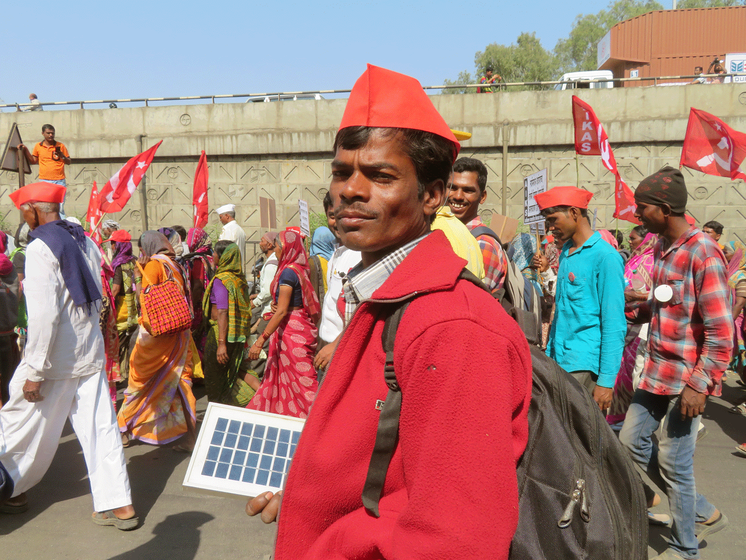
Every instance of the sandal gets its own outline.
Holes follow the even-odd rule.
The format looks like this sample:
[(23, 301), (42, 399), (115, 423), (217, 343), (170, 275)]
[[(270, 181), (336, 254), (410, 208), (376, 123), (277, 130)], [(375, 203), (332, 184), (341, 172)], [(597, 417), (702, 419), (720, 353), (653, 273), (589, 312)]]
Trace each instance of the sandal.
[(131, 441), (129, 437), (126, 433), (122, 433), (121, 435), (122, 445), (123, 448), (127, 448), (131, 445)]
[(668, 515), (660, 513), (654, 513), (648, 510), (647, 514), (649, 525), (664, 526), (669, 526), (671, 523), (671, 519)]
[(746, 415), (746, 402), (744, 402), (740, 404), (732, 407), (728, 411), (735, 414)]
[(92, 515), (92, 519), (95, 524), (103, 526), (113, 526), (122, 531), (129, 531), (137, 528), (139, 521), (138, 517), (134, 517), (126, 519), (117, 518), (112, 509), (104, 512), (94, 512)]
[(10, 500), (0, 503), (0, 513), (9, 514), (13, 515), (16, 514), (20, 514), (26, 512), (29, 508), (29, 504), (27, 500), (22, 503), (14, 503)]
[(745, 443), (735, 447), (736, 451), (736, 455), (737, 454), (743, 457), (746, 457), (746, 443)]
[(187, 444), (181, 443), (172, 447), (173, 451), (180, 453), (182, 453), (191, 454), (194, 450), (194, 446), (191, 447)]

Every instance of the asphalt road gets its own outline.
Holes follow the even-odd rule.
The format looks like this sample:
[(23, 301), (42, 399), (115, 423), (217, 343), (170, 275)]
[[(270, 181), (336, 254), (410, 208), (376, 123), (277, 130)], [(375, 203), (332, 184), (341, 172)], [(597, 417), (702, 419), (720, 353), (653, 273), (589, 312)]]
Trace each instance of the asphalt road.
[[(130, 532), (121, 532), (112, 527), (98, 527), (90, 521), (92, 506), (84, 462), (77, 440), (68, 425), (64, 432), (58, 452), (50, 470), (40, 484), (28, 492), (30, 510), (20, 515), (0, 515), (0, 560), (100, 560), (172, 560), (221, 559), (263, 560), (272, 553), (276, 525), (266, 526), (257, 519), (247, 517), (244, 512), (245, 500), (201, 494), (181, 487), (188, 463), (188, 456), (165, 447), (136, 444), (125, 450), (135, 505), (141, 521), (140, 529)], [(698, 443), (695, 464), (698, 491), (704, 494), (730, 518), (730, 526), (701, 545), (701, 558), (707, 560), (746, 559), (746, 476), (746, 459), (733, 455), (734, 445), (746, 441), (746, 418), (728, 413), (728, 408), (741, 397), (746, 397), (746, 392), (732, 378), (725, 385), (723, 397), (710, 399), (704, 416), (709, 434)], [(650, 558), (665, 550), (667, 529), (650, 528)], [(198, 414), (205, 409), (207, 400), (203, 397), (198, 400)], [(665, 498), (656, 511), (667, 513)]]

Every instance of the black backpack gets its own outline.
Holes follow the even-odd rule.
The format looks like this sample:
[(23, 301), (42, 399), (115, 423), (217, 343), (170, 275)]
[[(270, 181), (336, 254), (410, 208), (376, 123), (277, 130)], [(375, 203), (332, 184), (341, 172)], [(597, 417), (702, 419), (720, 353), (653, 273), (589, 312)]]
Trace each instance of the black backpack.
[[(529, 434), (527, 445), (517, 467), (519, 499), (519, 522), (511, 545), (510, 560), (574, 559), (611, 560), (647, 560), (648, 522), (642, 483), (628, 454), (609, 427), (597, 405), (586, 390), (533, 342), (531, 346), (532, 362), (532, 396), (528, 414)], [(386, 355), (384, 373), (389, 391), (381, 412), (375, 444), (362, 496), (363, 505), (374, 516), (379, 517), (378, 504), (389, 464), (397, 443), (402, 396), (394, 370), (394, 344), (396, 331), (410, 300), (389, 305), (381, 341)], [(459, 277), (484, 288), (483, 284), (465, 269)]]

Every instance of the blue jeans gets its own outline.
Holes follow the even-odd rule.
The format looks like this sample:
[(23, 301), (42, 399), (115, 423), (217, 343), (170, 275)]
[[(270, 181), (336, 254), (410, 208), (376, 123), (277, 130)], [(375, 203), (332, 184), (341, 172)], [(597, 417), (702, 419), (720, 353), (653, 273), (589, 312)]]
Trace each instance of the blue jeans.
[[(66, 186), (66, 179), (59, 180), (55, 180), (39, 179), (41, 181), (58, 185)], [(64, 205), (66, 197), (66, 192), (65, 196), (60, 206), (60, 215), (63, 220), (66, 216), (64, 210)]]
[[(716, 508), (696, 491), (693, 467), (693, 459), (700, 417), (682, 420), (679, 407), (679, 399), (675, 396), (657, 395), (638, 389), (635, 393), (619, 437), (621, 442), (630, 452), (633, 459), (650, 477), (652, 481), (667, 493), (673, 520), (670, 546), (686, 559), (699, 559), (698, 542), (695, 533), (695, 522), (705, 522), (714, 515)], [(653, 443), (651, 435), (663, 424), (657, 448)]]

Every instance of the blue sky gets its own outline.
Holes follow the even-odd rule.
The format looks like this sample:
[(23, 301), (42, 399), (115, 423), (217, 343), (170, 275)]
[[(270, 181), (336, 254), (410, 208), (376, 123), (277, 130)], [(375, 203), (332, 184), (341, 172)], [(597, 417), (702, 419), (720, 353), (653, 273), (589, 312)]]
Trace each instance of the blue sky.
[[(442, 84), (445, 78), (456, 78), (460, 70), (473, 70), (474, 54), (492, 42), (511, 44), (522, 31), (535, 31), (545, 48), (552, 49), (559, 38), (567, 36), (578, 13), (594, 13), (606, 7), (609, 1), (551, 2), (547, 0), (446, 2), (442, 0), (422, 1), (381, 0), (376, 2), (340, 1), (305, 2), (249, 1), (178, 2), (157, 0), (103, 3), (99, 0), (38, 4), (15, 2), (4, 5), (0, 45), (4, 54), (0, 79), (0, 96), (6, 103), (27, 102), (29, 92), (36, 92), (42, 102), (139, 97), (156, 97), (350, 88), (369, 62), (415, 76), (425, 85)], [(16, 54), (22, 54), (25, 67), (21, 68)]]

